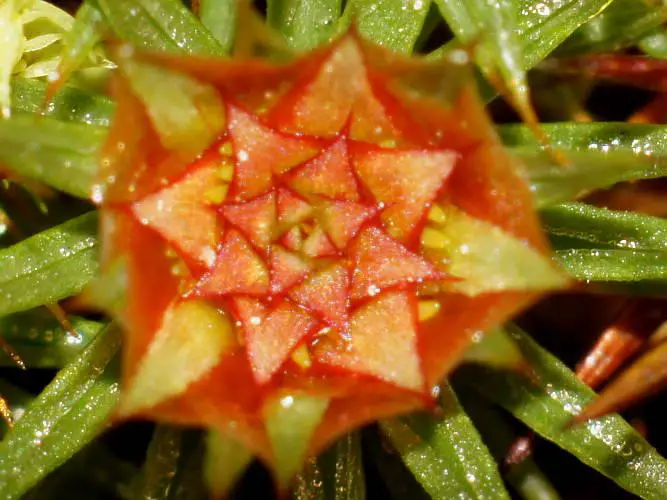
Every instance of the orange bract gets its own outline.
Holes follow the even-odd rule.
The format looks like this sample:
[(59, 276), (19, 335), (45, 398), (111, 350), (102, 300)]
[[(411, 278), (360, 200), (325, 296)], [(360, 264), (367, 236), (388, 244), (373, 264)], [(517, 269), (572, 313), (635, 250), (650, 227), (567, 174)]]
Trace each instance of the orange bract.
[[(547, 262), (546, 249), (527, 190), (500, 146), (473, 92), (466, 68), (400, 60), (347, 34), (332, 45), (282, 67), (259, 62), (223, 61), (135, 53), (126, 47), (118, 48), (117, 114), (104, 154), (104, 265), (122, 257), (128, 273), (127, 307), (120, 312), (127, 334), (123, 381), (126, 395), (119, 414), (215, 428), (244, 444), (272, 466), (281, 482), (297, 471), (283, 468), (319, 451), (342, 433), (368, 421), (432, 405), (432, 388), (454, 367), (475, 333), (498, 324), (535, 299), (542, 290), (564, 285), (561, 278), (543, 279), (537, 287), (485, 283), (483, 273), (470, 272), (478, 256), (507, 250), (483, 245), (516, 240), (518, 247)], [(437, 226), (452, 213), (475, 217), (483, 234), (471, 236), (465, 250), (449, 248), (446, 226)], [(180, 146), (188, 143), (189, 128), (171, 123), (180, 115), (194, 124), (193, 139), (215, 137), (197, 159)], [(285, 426), (311, 429), (291, 449), (288, 461), (280, 440)], [(467, 294), (449, 286), (465, 279), (482, 280)], [(451, 257), (469, 274), (456, 276), (447, 271)], [(162, 82), (168, 95), (160, 102), (160, 87), (146, 91), (152, 81)]]

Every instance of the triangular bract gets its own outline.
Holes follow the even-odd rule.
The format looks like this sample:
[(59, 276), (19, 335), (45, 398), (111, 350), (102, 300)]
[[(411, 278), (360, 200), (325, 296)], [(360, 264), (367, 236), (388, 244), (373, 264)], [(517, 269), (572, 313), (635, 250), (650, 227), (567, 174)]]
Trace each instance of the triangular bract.
[(362, 232), (354, 243), (353, 256), (356, 267), (352, 277), (351, 296), (356, 299), (375, 295), (385, 288), (418, 283), (428, 279), (435, 279), (441, 275), (431, 264), (418, 254), (412, 252), (375, 227), (369, 227)]
[(290, 291), (290, 297), (304, 307), (325, 320), (337, 329), (342, 330), (346, 327), (348, 316), (349, 303), (348, 299), (349, 279), (348, 269), (343, 264), (337, 264), (316, 273), (301, 285)]
[(269, 273), (263, 261), (253, 250), (251, 246), (237, 230), (229, 230), (227, 234), (223, 245), (219, 252), (215, 265), (212, 271), (202, 279), (197, 288), (199, 292), (205, 295), (248, 294), (253, 295), (269, 293)]
[(376, 148), (365, 148), (357, 147), (353, 152), (353, 164), (360, 178), (379, 202), (390, 204), (401, 204), (400, 208), (396, 209), (393, 214), (386, 215), (383, 219), (393, 235), (404, 239), (415, 229), (429, 203), (433, 201), (451, 172), (457, 157), (455, 152), (443, 150), (392, 150)]
[(322, 228), (318, 225), (305, 239), (301, 247), (301, 251), (306, 255), (313, 258), (320, 257), (328, 257), (336, 255), (337, 251), (331, 242), (329, 238)]
[(375, 215), (377, 209), (372, 206), (363, 205), (359, 203), (351, 201), (333, 201), (322, 203), (321, 216), (321, 221), (324, 228), (334, 245), (338, 248), (342, 250), (357, 233), (363, 224), (369, 219)]
[(250, 241), (259, 247), (264, 248), (272, 241), (276, 228), (276, 222), (277, 218), (276, 211), (275, 194), (272, 192), (250, 201), (238, 204), (226, 205), (222, 207), (222, 212), (226, 219), (243, 232)]
[(239, 310), (247, 344), (248, 354), (253, 374), (257, 382), (261, 384), (268, 382), (274, 374), (288, 357), (290, 353), (298, 343), (316, 324), (316, 320), (303, 310), (287, 302), (283, 302), (270, 312), (262, 316), (256, 312), (260, 310), (252, 299), (236, 299), (236, 305)]
[(281, 229), (284, 230), (307, 219), (313, 213), (313, 207), (303, 199), (287, 189), (279, 188), (277, 192), (277, 205), (278, 221)]
[(322, 362), (355, 372), (367, 374), (407, 389), (418, 391), (423, 390), (424, 381), (420, 365), (415, 324), (415, 312), (406, 292), (388, 292), (361, 307), (352, 314), (350, 321), (350, 345), (345, 347), (330, 347), (317, 353), (318, 357)]
[(349, 162), (346, 140), (340, 139), (321, 154), (290, 174), (289, 183), (295, 190), (305, 195), (323, 195), (331, 198), (349, 200), (357, 200), (359, 197), (357, 184)]
[(274, 294), (279, 294), (303, 280), (311, 268), (310, 262), (296, 254), (288, 251), (278, 245), (274, 245), (271, 250), (270, 262), (271, 274), (271, 292)]
[(319, 147), (311, 140), (278, 132), (260, 123), (255, 117), (231, 105), (228, 110), (229, 129), (237, 162), (233, 184), (233, 195), (240, 199), (249, 199), (264, 193), (272, 187), (272, 175), (282, 173), (314, 156), (319, 151)]
[(208, 267), (213, 266), (219, 232), (218, 217), (215, 211), (203, 202), (206, 191), (222, 185), (217, 173), (217, 165), (206, 165), (186, 175), (183, 179), (132, 205), (132, 210), (137, 219), (159, 233), (173, 245), (185, 254)]

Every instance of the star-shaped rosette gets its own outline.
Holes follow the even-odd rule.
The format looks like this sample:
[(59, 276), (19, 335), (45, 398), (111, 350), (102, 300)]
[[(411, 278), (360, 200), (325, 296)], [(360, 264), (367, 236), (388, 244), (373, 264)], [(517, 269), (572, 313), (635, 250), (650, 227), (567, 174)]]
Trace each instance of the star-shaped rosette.
[(261, 458), (272, 468), (280, 485), (285, 485), (310, 453), (317, 453), (339, 436), (367, 422), (434, 405), (434, 387), (455, 367), (474, 335), (504, 321), (546, 291), (564, 286), (566, 281), (552, 264), (526, 187), (497, 140), (477, 98), (466, 68), (450, 63), (428, 63), (398, 58), (348, 33), (329, 46), (282, 66), (260, 61), (215, 60), (140, 53), (125, 45), (115, 48), (119, 69), (113, 88), (119, 106), (101, 160), (101, 183), (96, 192), (103, 215), (103, 267), (108, 274), (122, 268), (127, 284), (126, 301), (114, 312), (126, 331), (123, 371), (123, 395), (118, 418), (140, 417), (213, 429), (212, 447), (232, 442)]

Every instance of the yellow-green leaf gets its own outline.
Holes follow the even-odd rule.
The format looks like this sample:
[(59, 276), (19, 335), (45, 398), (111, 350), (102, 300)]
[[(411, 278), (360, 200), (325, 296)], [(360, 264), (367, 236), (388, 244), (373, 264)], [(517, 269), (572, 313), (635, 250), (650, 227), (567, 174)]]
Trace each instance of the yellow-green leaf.
[(457, 209), (451, 207), (446, 209), (442, 222), (423, 231), (422, 244), (433, 257), (441, 261), (449, 273), (462, 280), (443, 283), (442, 287), (473, 296), (481, 293), (511, 290), (548, 290), (561, 288), (567, 285), (568, 281), (564, 274), (558, 270), (552, 262), (524, 242), (513, 237), (497, 227), (479, 219), (474, 218)]
[(164, 315), (163, 322), (140, 365), (136, 375), (124, 392), (119, 409), (120, 415), (129, 415), (151, 407), (168, 398), (183, 393), (189, 385), (211, 370), (218, 362), (224, 352), (235, 345), (236, 339), (231, 321), (225, 314), (207, 303), (199, 300), (186, 300), (172, 305)]

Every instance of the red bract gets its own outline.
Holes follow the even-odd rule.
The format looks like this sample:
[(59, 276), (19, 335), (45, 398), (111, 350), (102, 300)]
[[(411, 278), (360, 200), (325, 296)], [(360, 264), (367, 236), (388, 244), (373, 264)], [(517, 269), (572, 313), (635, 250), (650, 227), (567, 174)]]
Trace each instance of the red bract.
[(124, 395), (118, 415), (145, 417), (167, 422), (205, 426), (243, 444), (270, 465), (284, 485), (309, 453), (316, 453), (341, 434), (369, 421), (433, 405), (433, 389), (455, 365), (475, 334), (506, 320), (545, 290), (563, 286), (565, 281), (550, 263), (528, 191), (495, 136), (474, 93), (466, 67), (402, 60), (347, 34), (332, 45), (286, 65), (140, 54), (123, 45), (116, 50), (120, 72), (113, 87), (119, 108), (102, 159), (103, 185), (98, 192), (102, 202), (105, 270), (120, 262), (127, 273), (127, 302), (117, 314), (127, 332), (123, 373)]

